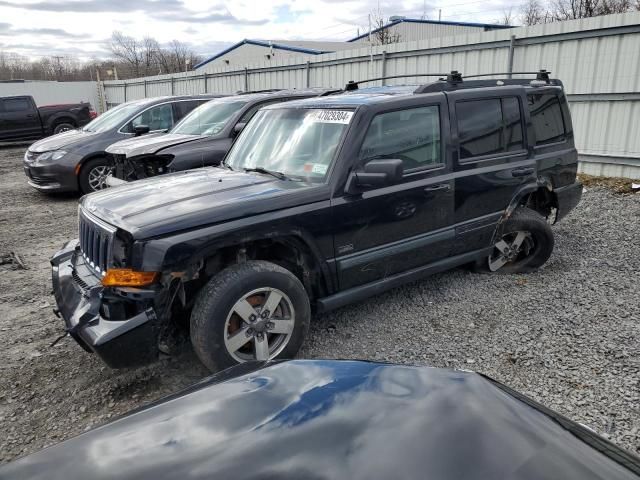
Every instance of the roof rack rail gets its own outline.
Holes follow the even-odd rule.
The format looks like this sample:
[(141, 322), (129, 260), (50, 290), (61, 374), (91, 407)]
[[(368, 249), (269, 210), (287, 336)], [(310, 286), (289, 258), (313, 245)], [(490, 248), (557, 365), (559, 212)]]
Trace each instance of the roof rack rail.
[(357, 81), (352, 80), (347, 83), (344, 89), (346, 91), (351, 91), (359, 89), (359, 84), (396, 78), (419, 77), (424, 77), (428, 76), (439, 77), (444, 81), (445, 77), (448, 82), (461, 82), (463, 77), (459, 72), (454, 70), (449, 73), (408, 74), (388, 76), (373, 78)]
[(244, 91), (240, 90), (236, 92), (236, 95), (254, 94), (257, 93), (269, 93), (281, 91), (284, 89), (270, 89), (256, 90)]
[(550, 81), (550, 76), (551, 72), (544, 69), (540, 69), (542, 70), (531, 72), (509, 72), (491, 73), (471, 75), (466, 75), (461, 78), (465, 79), (472, 78), (488, 77), (493, 76), (504, 75), (509, 76), (510, 79), (512, 75), (536, 75), (536, 80), (540, 80), (549, 83)]

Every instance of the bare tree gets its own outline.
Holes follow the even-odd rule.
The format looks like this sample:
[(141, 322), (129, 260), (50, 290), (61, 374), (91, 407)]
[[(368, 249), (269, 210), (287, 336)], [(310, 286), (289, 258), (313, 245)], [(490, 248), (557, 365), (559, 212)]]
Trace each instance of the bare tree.
[(616, 13), (623, 13), (632, 10), (633, 6), (630, 0), (553, 0), (551, 5), (550, 14), (553, 20), (565, 20), (586, 18)]
[(496, 23), (500, 25), (510, 26), (511, 25), (515, 22), (515, 16), (513, 13), (513, 8), (509, 7), (508, 11), (507, 9), (503, 10), (502, 15), (498, 20)]
[(141, 66), (144, 62), (143, 45), (134, 38), (129, 36), (127, 36), (118, 31), (114, 31), (112, 34), (110, 46), (111, 51), (114, 56), (129, 66), (134, 76), (138, 77), (142, 75)]
[(528, 0), (521, 6), (520, 17), (521, 23), (525, 25), (532, 25), (550, 22), (550, 16), (548, 11), (541, 2), (541, 0)]
[(398, 32), (394, 33), (390, 28), (385, 27), (389, 20), (384, 18), (380, 11), (371, 12), (372, 43), (376, 45), (381, 45), (397, 43), (401, 42), (401, 36)]

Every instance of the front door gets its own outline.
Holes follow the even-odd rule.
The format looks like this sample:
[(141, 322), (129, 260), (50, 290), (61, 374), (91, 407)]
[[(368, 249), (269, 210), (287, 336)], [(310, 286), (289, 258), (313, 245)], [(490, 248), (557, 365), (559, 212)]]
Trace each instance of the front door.
[(42, 133), (39, 114), (35, 106), (27, 97), (17, 97), (13, 98), (6, 98), (1, 100), (0, 114), (2, 121), (0, 126), (2, 130), (2, 138), (9, 140), (13, 138), (34, 138), (40, 136)]
[(445, 158), (446, 128), (442, 128), (446, 107), (443, 103), (432, 103), (399, 110), (378, 113), (371, 120), (355, 166), (356, 171), (373, 159), (399, 159), (403, 161), (404, 173), (402, 181), (398, 184), (369, 189), (357, 194), (342, 194), (332, 200), (335, 237), (336, 267), (341, 291), (430, 263), (448, 256), (453, 233), (450, 229), (454, 194), (449, 176), (449, 165)]

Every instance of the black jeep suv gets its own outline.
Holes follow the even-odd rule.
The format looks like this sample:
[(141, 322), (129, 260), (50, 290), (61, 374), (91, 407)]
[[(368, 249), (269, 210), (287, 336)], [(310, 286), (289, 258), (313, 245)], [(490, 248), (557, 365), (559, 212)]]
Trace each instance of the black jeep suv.
[(206, 367), (215, 370), (240, 362), (294, 356), (308, 331), (312, 307), (318, 312), (336, 308), (430, 274), (468, 263), (483, 271), (526, 272), (542, 266), (552, 253), (554, 238), (549, 224), (564, 217), (580, 201), (582, 186), (576, 181), (577, 159), (569, 111), (561, 82), (541, 73), (537, 80), (464, 80), (457, 74), (424, 85), (376, 88), (273, 105), (260, 110), (239, 136), (221, 167), (209, 167), (162, 176), (84, 196), (79, 209), (79, 239), (69, 242), (52, 259), (54, 292), (68, 331), (85, 349), (98, 353), (111, 367), (122, 367), (153, 359), (181, 325), (189, 328), (193, 347)]

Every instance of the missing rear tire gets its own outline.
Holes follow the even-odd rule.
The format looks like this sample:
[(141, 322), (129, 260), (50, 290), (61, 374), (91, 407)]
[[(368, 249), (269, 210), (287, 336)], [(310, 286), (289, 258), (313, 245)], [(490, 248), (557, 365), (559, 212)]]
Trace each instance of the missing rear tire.
[(550, 257), (554, 247), (554, 236), (549, 224), (542, 215), (526, 207), (519, 207), (503, 225), (500, 231), (499, 238), (495, 244), (492, 253), (486, 258), (478, 261), (474, 266), (476, 271), (488, 273), (524, 273), (534, 271), (543, 265)]

